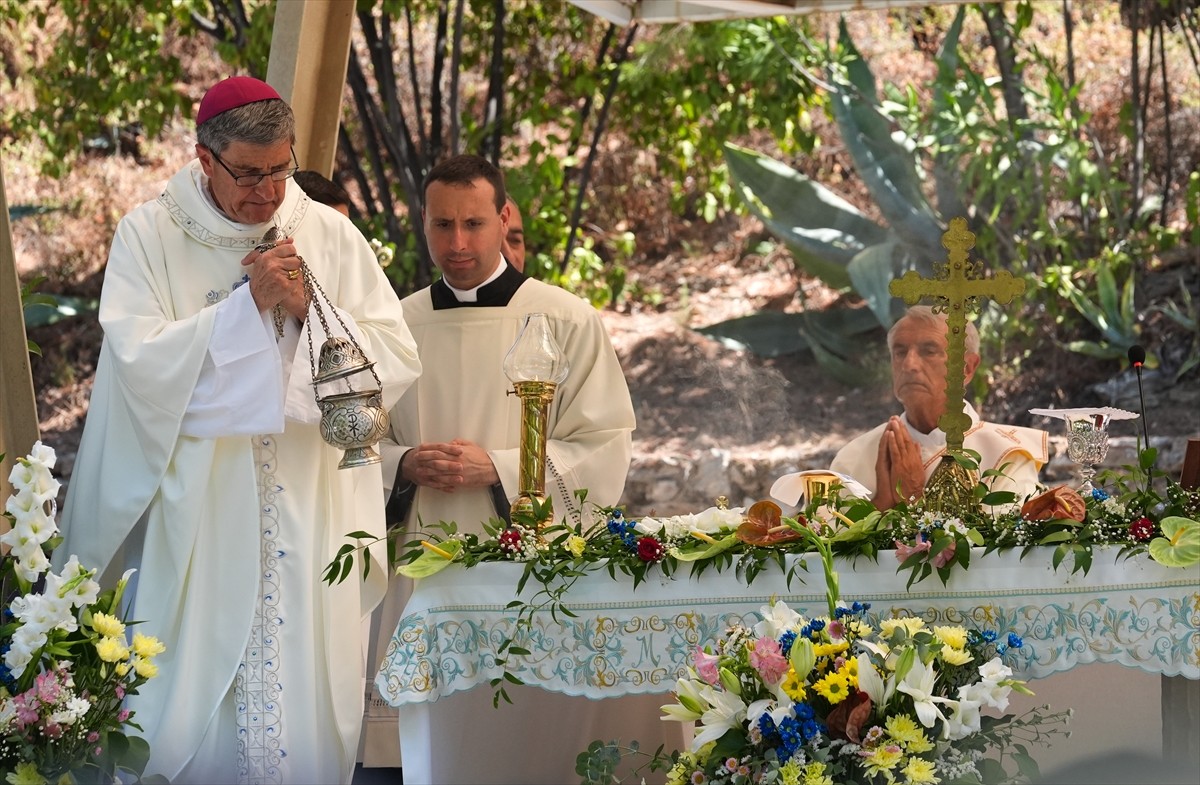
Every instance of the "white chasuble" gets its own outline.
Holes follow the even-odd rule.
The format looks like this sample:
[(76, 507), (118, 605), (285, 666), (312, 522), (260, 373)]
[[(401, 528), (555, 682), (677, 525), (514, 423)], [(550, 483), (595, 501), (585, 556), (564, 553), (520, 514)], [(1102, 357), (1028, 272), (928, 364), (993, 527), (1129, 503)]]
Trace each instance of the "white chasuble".
[[(992, 491), (1013, 491), (1019, 503), (1037, 490), (1039, 469), (1048, 461), (1048, 434), (1038, 429), (1004, 425), (982, 421), (974, 408), (968, 403), (964, 408), (973, 423), (964, 435), (963, 447), (980, 453), (980, 471), (1002, 468), (1005, 476), (986, 478), (985, 482)], [(877, 491), (875, 471), (879, 442), (886, 427), (885, 423), (851, 441), (839, 451), (830, 467), (834, 471), (849, 475), (867, 488), (872, 495)], [(939, 428), (925, 435), (912, 427), (902, 414), (901, 419), (920, 450), (927, 482), (946, 450), (946, 436)]]
[[(157, 676), (128, 701), (152, 751), (147, 774), (161, 774), (173, 782), (326, 783), (348, 781), (354, 766), (362, 707), (361, 623), (385, 590), (381, 553), (371, 552), (374, 570), (365, 582), (357, 572), (333, 588), (321, 582), (321, 573), (353, 530), (383, 533), (381, 474), (377, 465), (338, 471), (341, 452), (320, 439), (307, 346), (310, 325), (315, 352), (326, 338), (312, 310), (304, 326), (289, 317), (285, 337), (275, 346), (269, 316), (239, 339), (218, 329), (238, 303), (246, 271), (241, 262), (272, 224), (289, 236), (380, 375), (386, 402), (396, 399), (421, 370), (398, 300), (360, 233), (335, 211), (312, 202), (292, 183), (272, 223), (253, 226), (233, 225), (200, 190), (205, 181), (195, 161), (174, 176), (160, 198), (134, 210), (118, 225), (105, 276), (99, 316), (105, 335), (89, 412), (63, 515), (64, 544), (55, 554), (78, 554), (82, 563), (117, 576), (127, 565), (139, 568), (130, 616), (166, 644)], [(278, 422), (279, 433), (255, 433), (239, 421)]]

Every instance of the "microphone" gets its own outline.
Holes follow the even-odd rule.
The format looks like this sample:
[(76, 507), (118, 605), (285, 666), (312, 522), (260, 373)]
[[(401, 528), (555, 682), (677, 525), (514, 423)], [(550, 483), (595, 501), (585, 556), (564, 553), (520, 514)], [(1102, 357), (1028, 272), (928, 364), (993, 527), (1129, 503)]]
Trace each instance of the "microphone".
[(1142, 370), (1146, 357), (1145, 349), (1139, 345), (1135, 344), (1130, 346), (1127, 352), (1127, 356), (1136, 373), (1139, 393), (1144, 444), (1143, 449), (1149, 449), (1150, 445), (1146, 417), (1146, 409), (1142, 384)]

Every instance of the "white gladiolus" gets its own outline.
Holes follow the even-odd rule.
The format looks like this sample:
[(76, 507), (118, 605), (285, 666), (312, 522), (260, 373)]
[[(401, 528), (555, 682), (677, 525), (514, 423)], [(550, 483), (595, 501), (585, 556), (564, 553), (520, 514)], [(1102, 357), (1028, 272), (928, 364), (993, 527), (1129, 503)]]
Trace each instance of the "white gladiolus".
[(100, 585), (91, 577), (95, 571), (84, 569), (76, 556), (72, 555), (59, 574), (51, 574), (47, 576), (45, 594), (49, 596), (55, 596), (68, 601), (74, 608), (90, 605), (96, 601), (100, 592)]
[(950, 717), (946, 719), (943, 731), (944, 738), (951, 740), (958, 740), (979, 732), (981, 728), (980, 704), (976, 701), (960, 698), (961, 700), (948, 702), (951, 709)]
[(979, 666), (978, 672), (982, 680), (995, 683), (1012, 677), (1013, 673), (1012, 669), (1003, 663), (1000, 657), (994, 657), (994, 658)]

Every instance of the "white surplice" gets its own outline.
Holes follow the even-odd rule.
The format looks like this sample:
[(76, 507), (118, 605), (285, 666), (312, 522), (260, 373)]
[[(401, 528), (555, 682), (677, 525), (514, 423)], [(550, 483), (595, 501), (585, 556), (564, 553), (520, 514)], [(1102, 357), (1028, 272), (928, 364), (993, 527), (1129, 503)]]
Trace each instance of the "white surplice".
[[(323, 584), (320, 574), (352, 531), (383, 532), (380, 466), (337, 469), (343, 452), (322, 441), (313, 394), (308, 327), (314, 354), (327, 338), (312, 310), (304, 326), (290, 316), (278, 342), (270, 311), (260, 314), (253, 304), (241, 262), (273, 224), (295, 241), (297, 249), (371, 361), (383, 384), (385, 406), (395, 401), (421, 370), (398, 300), (361, 233), (338, 213), (312, 201), (292, 183), (272, 223), (237, 225), (216, 210), (195, 160), (172, 178), (160, 198), (131, 211), (118, 225), (106, 272), (99, 314), (105, 335), (85, 430), (63, 514), (64, 545), (58, 554), (77, 553), (84, 564), (115, 575), (130, 563), (139, 569), (130, 617), (167, 645), (157, 662), (161, 673), (128, 702), (152, 749), (147, 773), (164, 775), (173, 782), (347, 783), (354, 767), (362, 707), (363, 660), (360, 622), (379, 602), (385, 587), (381, 548), (371, 550), (374, 570), (365, 582), (355, 573), (336, 587)], [(334, 314), (325, 308), (332, 334), (341, 334)]]
[[(529, 312), (545, 313), (556, 341), (570, 363), (570, 374), (558, 388), (548, 414), (546, 492), (553, 500), (556, 521), (577, 521), (575, 491), (586, 488), (588, 502), (609, 507), (619, 502), (632, 456), (633, 407), (619, 361), (596, 309), (573, 294), (533, 279), (522, 281), (506, 304), (435, 309), (428, 288), (404, 299), (405, 318), (415, 338), (426, 373), (405, 394), (391, 413), (396, 445), (385, 451), (385, 478), (390, 478), (402, 453), (417, 444), (466, 438), (486, 448), (499, 474), (506, 504), (518, 493), (521, 405), (501, 367)], [(403, 760), (406, 780), (457, 783), (558, 783), (575, 781), (575, 757), (594, 739), (637, 739), (650, 750), (665, 742), (669, 748), (683, 748), (680, 724), (660, 721), (662, 696), (652, 695), (597, 701), (545, 692), (536, 688), (510, 688), (515, 704), (492, 708), (492, 691), (482, 688), (451, 696), (428, 707), (434, 747), (428, 761)], [(445, 493), (419, 487), (402, 541), (441, 521), (456, 521), (459, 531), (481, 533), (483, 521), (497, 517), (496, 501), (488, 488)], [(412, 586), (408, 579), (394, 578), (382, 610), (382, 644), (376, 652), (382, 656)]]

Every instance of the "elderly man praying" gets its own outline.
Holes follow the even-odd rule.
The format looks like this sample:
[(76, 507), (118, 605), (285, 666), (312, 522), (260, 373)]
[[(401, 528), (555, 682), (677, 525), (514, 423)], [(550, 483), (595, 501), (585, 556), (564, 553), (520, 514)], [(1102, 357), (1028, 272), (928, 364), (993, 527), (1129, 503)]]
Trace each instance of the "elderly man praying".
[[(881, 510), (891, 509), (900, 501), (922, 497), (925, 485), (946, 450), (946, 435), (937, 427), (947, 403), (947, 318), (927, 306), (914, 306), (893, 325), (888, 335), (895, 398), (903, 405), (903, 413), (846, 444), (835, 457), (831, 469), (854, 478), (872, 494), (872, 501)], [(1039, 469), (1048, 461), (1047, 432), (1035, 429), (984, 422), (969, 403), (964, 406), (972, 424), (964, 436), (964, 448), (980, 453), (980, 470), (1003, 469), (1004, 476), (985, 480), (993, 491), (1013, 491), (1019, 501), (1037, 489)], [(978, 332), (973, 324), (968, 322), (965, 339), (964, 384), (972, 378), (981, 361)]]

